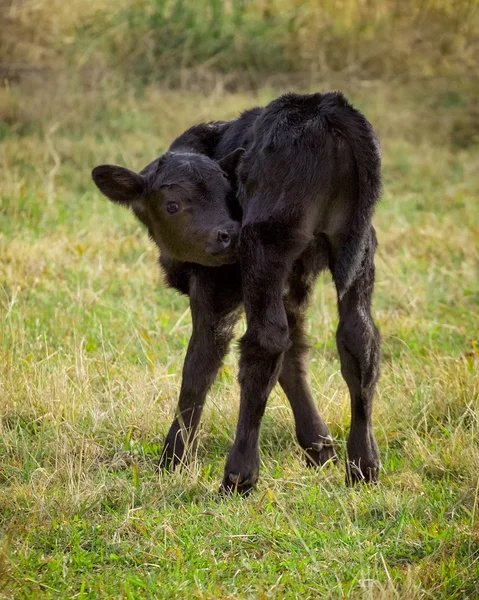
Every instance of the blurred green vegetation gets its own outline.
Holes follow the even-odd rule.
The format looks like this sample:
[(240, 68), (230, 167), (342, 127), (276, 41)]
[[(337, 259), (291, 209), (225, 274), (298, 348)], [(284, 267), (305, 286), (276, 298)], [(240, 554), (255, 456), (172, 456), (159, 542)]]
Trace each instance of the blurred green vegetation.
[(0, 46), (0, 66), (4, 75), (15, 77), (32, 70), (48, 67), (106, 71), (113, 70), (143, 82), (166, 80), (175, 85), (181, 84), (190, 74), (220, 73), (233, 85), (254, 85), (275, 74), (299, 74), (313, 76), (335, 73), (364, 78), (398, 78), (405, 79), (444, 76), (474, 76), (479, 52), (479, 20), (476, 0), (430, 0), (424, 3), (413, 0), (370, 0), (363, 2), (352, 0), (194, 0), (104, 0), (62, 3), (58, 0), (0, 0), (0, 18), (4, 24)]

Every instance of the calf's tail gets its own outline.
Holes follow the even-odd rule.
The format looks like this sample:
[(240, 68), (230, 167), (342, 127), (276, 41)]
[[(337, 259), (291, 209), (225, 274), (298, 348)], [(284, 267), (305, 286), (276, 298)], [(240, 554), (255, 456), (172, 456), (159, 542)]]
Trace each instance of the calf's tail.
[(370, 226), (375, 206), (381, 194), (381, 151), (378, 139), (371, 125), (361, 113), (352, 107), (340, 92), (323, 95), (322, 108), (324, 100), (326, 105), (326, 116), (329, 126), (345, 138), (350, 146), (356, 163), (357, 173), (357, 195), (348, 232), (338, 250), (333, 273), (339, 299), (341, 300), (359, 273), (365, 250), (370, 234)]

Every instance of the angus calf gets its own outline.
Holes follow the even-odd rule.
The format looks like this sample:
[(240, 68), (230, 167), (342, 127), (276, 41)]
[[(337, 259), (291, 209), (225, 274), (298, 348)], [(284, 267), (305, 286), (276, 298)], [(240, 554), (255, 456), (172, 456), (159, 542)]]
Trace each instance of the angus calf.
[(187, 458), (185, 449), (193, 447), (205, 398), (226, 353), (242, 304), (246, 311), (247, 331), (241, 342), (240, 374), (241, 402), (235, 442), (227, 460), (222, 490), (248, 492), (257, 482), (259, 470), (259, 431), (268, 396), (278, 380), (293, 409), (298, 440), (310, 464), (320, 465), (336, 458), (330, 432), (317, 411), (307, 379), (307, 346), (304, 325), (306, 307), (317, 276), (325, 267), (331, 270), (338, 294), (339, 326), (336, 334), (342, 372), (351, 393), (351, 428), (347, 444), (347, 483), (378, 480), (379, 455), (372, 428), (372, 399), (379, 372), (380, 339), (371, 315), (376, 237), (370, 220), (380, 193), (380, 147), (370, 123), (338, 93), (303, 95), (285, 94), (265, 107), (244, 112), (237, 120), (197, 125), (174, 141), (168, 152), (138, 174), (123, 168), (106, 165), (92, 170), (97, 187), (113, 201), (130, 206), (161, 250), (160, 260), (168, 284), (189, 295), (194, 328), (184, 364), (182, 385), (176, 417), (167, 436), (160, 465), (173, 466)]

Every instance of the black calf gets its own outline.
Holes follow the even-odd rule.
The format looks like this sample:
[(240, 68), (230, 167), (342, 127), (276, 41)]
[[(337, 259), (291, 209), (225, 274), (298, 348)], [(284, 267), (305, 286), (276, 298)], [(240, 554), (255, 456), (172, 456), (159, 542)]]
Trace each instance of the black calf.
[[(269, 394), (278, 379), (291, 403), (299, 442), (310, 465), (337, 460), (329, 431), (316, 409), (306, 376), (307, 343), (303, 325), (310, 292), (319, 273), (329, 266), (337, 288), (340, 320), (337, 335), (342, 372), (351, 393), (351, 429), (347, 445), (347, 483), (378, 480), (379, 456), (372, 429), (372, 399), (379, 372), (380, 342), (370, 311), (374, 279), (374, 254), (377, 243), (370, 219), (380, 192), (380, 148), (369, 122), (338, 93), (306, 95), (286, 94), (263, 109), (248, 110), (238, 120), (194, 126), (173, 143), (169, 152), (138, 174), (116, 167), (97, 167), (92, 174), (99, 188), (113, 200), (130, 205), (161, 249), (161, 262), (168, 284), (189, 295), (193, 320), (193, 332), (186, 357), (177, 414), (166, 439), (160, 465), (172, 466), (187, 459), (188, 449), (194, 448), (195, 436), (205, 398), (226, 353), (242, 302), (246, 311), (247, 331), (241, 342), (240, 374), (241, 398), (236, 437), (226, 465), (222, 489), (246, 492), (257, 482), (259, 470), (259, 428)], [(238, 264), (210, 268), (237, 259)]]

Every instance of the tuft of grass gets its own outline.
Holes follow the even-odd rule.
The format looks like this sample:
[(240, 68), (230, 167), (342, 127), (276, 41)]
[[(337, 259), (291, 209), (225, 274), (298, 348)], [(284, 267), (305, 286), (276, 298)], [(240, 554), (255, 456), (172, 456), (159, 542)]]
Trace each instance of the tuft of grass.
[[(382, 141), (384, 156), (384, 195), (374, 220), (379, 238), (374, 314), (383, 337), (382, 375), (376, 397), (374, 419), (383, 467), (380, 486), (346, 489), (343, 466), (314, 471), (304, 466), (286, 399), (276, 388), (268, 404), (261, 434), (261, 478), (257, 491), (248, 498), (220, 499), (217, 489), (234, 433), (238, 407), (237, 353), (234, 347), (208, 398), (197, 457), (187, 469), (170, 474), (157, 474), (156, 462), (177, 401), (183, 359), (191, 330), (187, 300), (161, 285), (155, 249), (132, 215), (99, 196), (90, 180), (89, 169), (100, 162), (116, 162), (139, 169), (165, 149), (174, 137), (196, 121), (232, 117), (248, 106), (266, 102), (278, 92), (270, 88), (232, 94), (220, 87), (201, 97), (150, 86), (140, 93), (102, 83), (97, 90), (78, 89), (59, 81), (53, 95), (47, 87), (32, 96), (27, 86), (3, 89), (0, 104), (13, 117), (3, 125), (0, 149), (0, 405), (0, 596), (7, 598), (408, 598), (473, 598), (479, 596), (478, 451), (479, 415), (479, 230), (477, 147), (472, 135), (464, 145), (455, 141), (456, 124), (463, 107), (474, 103), (470, 84), (454, 88), (444, 83), (390, 89), (386, 84), (341, 85), (373, 123)], [(348, 393), (340, 374), (334, 336), (337, 322), (333, 284), (327, 274), (319, 281), (307, 321), (311, 340), (311, 382), (318, 404), (332, 431), (342, 458), (349, 425)], [(339, 82), (322, 82), (323, 90)]]

